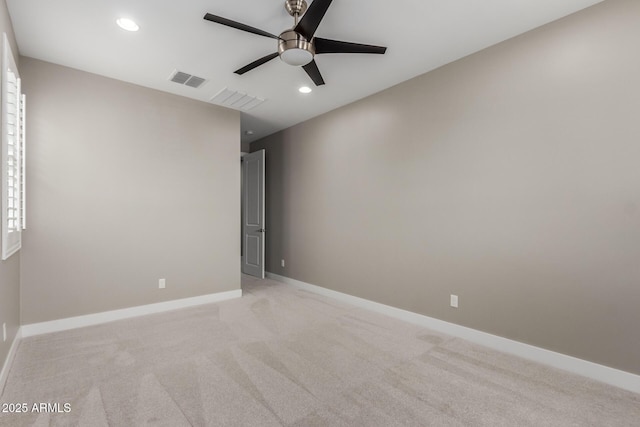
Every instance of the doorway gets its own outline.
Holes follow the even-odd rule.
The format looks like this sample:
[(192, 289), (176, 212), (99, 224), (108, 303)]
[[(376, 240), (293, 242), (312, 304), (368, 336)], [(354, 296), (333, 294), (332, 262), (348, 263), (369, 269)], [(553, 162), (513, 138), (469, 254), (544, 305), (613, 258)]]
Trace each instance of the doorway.
[(242, 176), (241, 182), (242, 188), (242, 199), (241, 203), (242, 219), (242, 225), (241, 229), (242, 235), (241, 247), (242, 263), (242, 273), (264, 279), (265, 270), (265, 149), (249, 154), (243, 155), (241, 164)]

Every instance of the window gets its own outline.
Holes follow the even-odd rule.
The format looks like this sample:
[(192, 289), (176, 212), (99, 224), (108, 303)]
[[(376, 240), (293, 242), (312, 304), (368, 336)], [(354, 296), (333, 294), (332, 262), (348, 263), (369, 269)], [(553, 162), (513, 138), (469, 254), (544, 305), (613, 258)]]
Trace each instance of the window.
[(2, 210), (2, 259), (5, 260), (21, 248), (21, 233), (25, 225), (25, 188), (24, 184), (25, 176), (25, 97), (21, 93), (21, 81), (6, 34), (3, 34), (3, 55), (1, 81), (2, 89), (1, 93), (2, 135), (2, 198), (1, 202)]

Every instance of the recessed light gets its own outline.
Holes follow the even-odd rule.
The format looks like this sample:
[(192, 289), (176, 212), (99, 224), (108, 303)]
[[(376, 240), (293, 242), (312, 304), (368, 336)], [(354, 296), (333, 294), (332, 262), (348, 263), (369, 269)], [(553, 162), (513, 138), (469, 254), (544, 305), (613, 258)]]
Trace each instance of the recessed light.
[(127, 18), (118, 18), (116, 22), (118, 26), (127, 31), (129, 31), (134, 32), (139, 30), (139, 26), (132, 20)]
[(304, 93), (302, 94), (307, 94), (312, 92), (312, 90), (311, 88), (307, 86), (304, 86), (299, 88), (299, 92)]

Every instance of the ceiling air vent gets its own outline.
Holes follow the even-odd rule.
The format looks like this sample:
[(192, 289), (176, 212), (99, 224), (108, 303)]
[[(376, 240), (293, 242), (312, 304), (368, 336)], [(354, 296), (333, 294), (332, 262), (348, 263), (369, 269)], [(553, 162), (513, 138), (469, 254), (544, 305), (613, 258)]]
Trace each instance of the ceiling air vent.
[(210, 101), (215, 104), (242, 111), (247, 111), (265, 102), (265, 99), (260, 98), (226, 88), (225, 88), (212, 97)]
[(193, 76), (191, 76), (185, 83), (185, 85), (195, 88), (197, 88), (205, 82), (205, 79), (199, 77)]
[(197, 88), (201, 86), (206, 80), (200, 77), (194, 76), (190, 74), (178, 71), (175, 71), (171, 76), (169, 80), (176, 83), (185, 85), (190, 87)]

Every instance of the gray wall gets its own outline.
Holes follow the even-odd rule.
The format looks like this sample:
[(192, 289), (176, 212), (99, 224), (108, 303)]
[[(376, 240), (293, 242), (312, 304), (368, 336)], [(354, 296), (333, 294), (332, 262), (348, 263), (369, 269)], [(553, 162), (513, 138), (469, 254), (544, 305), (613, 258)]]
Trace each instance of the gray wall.
[[(253, 150), (267, 148), (267, 267), (268, 271), (631, 372), (640, 374), (640, 127), (640, 3), (636, 0), (610, 0), (360, 101), (251, 144)], [(460, 309), (449, 308), (449, 294), (460, 295)], [(279, 267), (283, 257), (287, 268)]]
[[(28, 231), (24, 234), (21, 258), (22, 304), (22, 323), (27, 324), (175, 299), (240, 289), (240, 270), (238, 230), (240, 226), (240, 118), (238, 112), (28, 58), (22, 58), (21, 66), (28, 103)], [(158, 278), (167, 278), (167, 289), (158, 289)]]
[[(19, 326), (20, 314), (20, 253), (16, 253), (6, 261), (0, 261), (0, 371), (3, 366), (11, 345)], [(13, 28), (9, 16), (5, 0), (0, 0), (0, 37), (3, 32), (7, 33), (14, 55), (16, 61), (19, 61), (19, 52), (15, 42)], [(7, 323), (7, 341), (3, 343), (1, 332), (2, 323)]]

